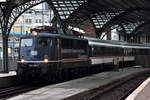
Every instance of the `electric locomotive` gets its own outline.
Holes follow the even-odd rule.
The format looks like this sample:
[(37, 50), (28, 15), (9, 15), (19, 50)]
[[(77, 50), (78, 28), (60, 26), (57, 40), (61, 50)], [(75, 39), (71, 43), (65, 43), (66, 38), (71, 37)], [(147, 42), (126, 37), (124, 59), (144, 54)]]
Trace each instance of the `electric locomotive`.
[(54, 34), (58, 32), (57, 30), (50, 30), (52, 31), (45, 32), (41, 31), (43, 32), (32, 31), (32, 33), (35, 35), (24, 36), (26, 37), (21, 37), (20, 42), (19, 57), (18, 61), (18, 65), (17, 74), (20, 76), (34, 77), (37, 76), (41, 77), (46, 76), (52, 76), (58, 72), (62, 71), (61, 70), (74, 68), (79, 67), (89, 66), (90, 62), (89, 57), (89, 51), (88, 40), (71, 36), (64, 35), (58, 34)]

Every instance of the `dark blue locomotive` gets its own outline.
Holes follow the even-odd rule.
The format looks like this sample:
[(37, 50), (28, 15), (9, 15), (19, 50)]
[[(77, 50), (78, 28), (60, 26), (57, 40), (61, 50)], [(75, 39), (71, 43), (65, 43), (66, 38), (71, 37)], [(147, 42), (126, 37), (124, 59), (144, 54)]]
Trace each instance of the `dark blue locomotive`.
[[(26, 37), (21, 37), (20, 43), (19, 58), (18, 63), (18, 67), (17, 74), (21, 76), (44, 76), (53, 76), (50, 74), (54, 74), (59, 71), (65, 69), (69, 68), (80, 67), (89, 66), (90, 62), (89, 57), (89, 51), (88, 40), (80, 38), (67, 36), (63, 35), (56, 34), (52, 33), (47, 33), (41, 32), (43, 33), (33, 31), (33, 33), (36, 35), (24, 36)], [(54, 30), (50, 32), (55, 32)]]
[(28, 77), (42, 77), (50, 79), (54, 78), (57, 76), (62, 77), (70, 70), (75, 69), (74, 73), (80, 72), (81, 69), (84, 69), (87, 73), (93, 66), (97, 65), (101, 65), (98, 67), (103, 67), (108, 64), (113, 66), (113, 62), (116, 57), (120, 58), (119, 59), (119, 63), (129, 64), (130, 65), (134, 63), (135, 57), (134, 55), (145, 55), (149, 54), (149, 52), (150, 46), (132, 44), (119, 42), (108, 41), (104, 41), (96, 39), (90, 39), (80, 38), (76, 36), (72, 36), (57, 34), (55, 34), (59, 32), (56, 30), (53, 30), (49, 31), (35, 31), (31, 32), (35, 35), (32, 35), (21, 37), (20, 42), (18, 65), (17, 73), (19, 76)]

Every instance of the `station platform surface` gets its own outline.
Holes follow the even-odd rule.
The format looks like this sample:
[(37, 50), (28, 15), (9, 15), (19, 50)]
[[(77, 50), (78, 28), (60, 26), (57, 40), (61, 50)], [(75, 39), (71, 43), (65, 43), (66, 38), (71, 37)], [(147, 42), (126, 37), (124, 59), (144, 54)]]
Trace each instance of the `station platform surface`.
[(16, 75), (16, 71), (9, 71), (9, 73), (0, 73), (0, 78), (4, 77), (15, 76)]
[(9, 87), (16, 84), (17, 82), (16, 71), (9, 71), (9, 73), (0, 73), (0, 89), (3, 88)]
[(126, 98), (126, 100), (150, 100), (150, 78), (147, 79), (147, 80), (142, 83), (139, 87)]
[(117, 79), (119, 79), (123, 77), (128, 76), (132, 74), (144, 71), (150, 71), (150, 68), (136, 68), (132, 67), (134, 68), (125, 68), (122, 70), (118, 72), (111, 71), (109, 72), (104, 72), (97, 74), (96, 74), (82, 78), (73, 80), (71, 81), (66, 82), (52, 85), (46, 86), (42, 88), (25, 93), (24, 93), (12, 98), (7, 99), (9, 100), (60, 100), (64, 99), (67, 100), (71, 100), (69, 99), (65, 99), (73, 96), (98, 87), (102, 86), (111, 82)]

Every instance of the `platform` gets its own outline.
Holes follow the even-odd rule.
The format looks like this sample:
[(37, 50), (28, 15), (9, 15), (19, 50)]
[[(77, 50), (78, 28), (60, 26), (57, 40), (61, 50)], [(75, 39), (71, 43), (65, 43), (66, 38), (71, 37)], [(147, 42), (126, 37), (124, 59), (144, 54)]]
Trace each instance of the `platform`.
[(16, 71), (11, 71), (8, 73), (0, 73), (0, 78), (4, 77), (15, 76), (16, 75)]
[(126, 98), (126, 100), (150, 100), (150, 78), (149, 78), (141, 84), (137, 89)]
[(16, 79), (17, 81), (16, 75), (16, 71), (11, 71), (8, 73), (0, 73), (0, 88), (3, 88), (11, 86), (17, 83)]
[(146, 72), (146, 71), (150, 72), (150, 69), (148, 68), (125, 68), (121, 71), (117, 72), (112, 71), (108, 72), (105, 72), (101, 73), (86, 77), (79, 79), (74, 80), (62, 83), (61, 83), (54, 85), (47, 86), (39, 89), (28, 92), (9, 99), (7, 100), (60, 100), (64, 99), (66, 100), (70, 100), (70, 96), (75, 98), (71, 99), (72, 100), (79, 100), (80, 94), (83, 96), (84, 93), (91, 90), (107, 84), (115, 80), (117, 80), (126, 77), (130, 76), (132, 74), (137, 74), (142, 72)]

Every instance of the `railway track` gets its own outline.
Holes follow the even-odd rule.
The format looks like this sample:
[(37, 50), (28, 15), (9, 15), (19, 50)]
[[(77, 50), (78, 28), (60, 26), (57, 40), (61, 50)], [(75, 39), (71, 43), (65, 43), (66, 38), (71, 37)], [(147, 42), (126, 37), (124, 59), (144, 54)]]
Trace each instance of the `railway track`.
[(107, 87), (103, 88), (95, 93), (91, 95), (88, 97), (86, 97), (86, 100), (125, 100), (125, 98), (135, 90), (140, 84), (150, 76), (150, 74), (144, 74), (143, 76), (139, 76), (135, 78), (133, 78), (129, 80), (127, 80), (123, 82), (119, 82), (119, 81), (115, 83), (114, 83), (111, 85)]
[(19, 94), (30, 91), (36, 89), (40, 88), (41, 87), (43, 86), (39, 86), (27, 85), (18, 85), (20, 86), (15, 86), (6, 88), (0, 89), (0, 99), (3, 99), (1, 100), (5, 99), (4, 100), (6, 99)]
[[(41, 80), (40, 81), (36, 80), (35, 82), (38, 82), (39, 85), (36, 84), (38, 83), (34, 83), (34, 80), (30, 80), (26, 81), (27, 80), (22, 80), (24, 82), (19, 81), (17, 82), (19, 83), (14, 86), (0, 89), (0, 100), (3, 99), (1, 100), (5, 100), (6, 99), (17, 95), (23, 93), (33, 90), (43, 87), (47, 85), (57, 84), (58, 83), (67, 81), (78, 78), (84, 77), (84, 75), (82, 76), (73, 78), (69, 78), (65, 80), (65, 79), (58, 81), (60, 80), (56, 80), (53, 82), (47, 82), (43, 81), (45, 82), (40, 82)], [(30, 83), (32, 84), (28, 84), (28, 81), (32, 82)], [(20, 85), (22, 84), (27, 84), (25, 85)], [(20, 80), (22, 79), (18, 79)]]

